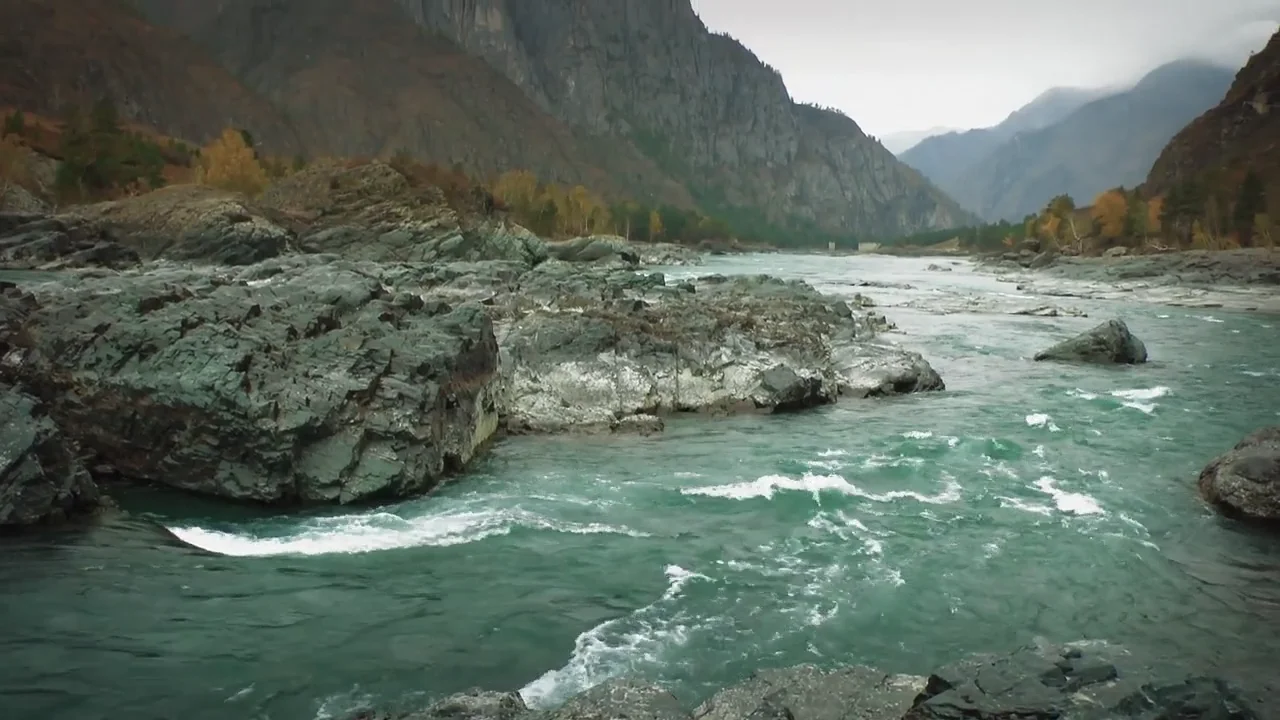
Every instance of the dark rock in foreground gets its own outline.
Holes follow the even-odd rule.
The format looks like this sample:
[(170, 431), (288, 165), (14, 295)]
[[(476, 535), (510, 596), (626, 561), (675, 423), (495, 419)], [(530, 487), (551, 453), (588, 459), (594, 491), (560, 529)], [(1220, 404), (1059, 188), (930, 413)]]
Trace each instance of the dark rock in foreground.
[(98, 489), (78, 456), (78, 447), (64, 436), (36, 399), (0, 382), (0, 527), (29, 525), (62, 519), (97, 508), (100, 498)]
[(1205, 499), (1231, 516), (1255, 520), (1280, 521), (1280, 426), (1261, 430), (1245, 438), (1230, 451), (1212, 461), (1200, 474), (1198, 483), (1201, 494)]
[(1124, 322), (1117, 320), (1110, 320), (1076, 337), (1058, 344), (1035, 355), (1035, 361), (1045, 361), (1084, 362), (1102, 364), (1144, 364), (1148, 358), (1145, 345), (1131, 333)]
[(420, 713), (393, 715), (374, 713), (357, 716), (360, 720), (517, 720), (614, 720), (1010, 720), (1268, 720), (1275, 717), (1274, 709), (1223, 679), (1204, 677), (1163, 677), (1137, 663), (1122, 649), (1094, 643), (1076, 646), (1027, 647), (1005, 656), (975, 656), (938, 671), (928, 677), (889, 674), (861, 666), (825, 670), (812, 666), (759, 671), (743, 682), (719, 692), (691, 712), (666, 690), (626, 678), (610, 681), (575, 696), (555, 710), (526, 711), (516, 696), (475, 691), (449, 698)]
[(102, 277), (86, 274), (31, 287), (31, 294), (0, 297), (8, 314), (18, 314), (23, 332), (10, 339), (9, 373), (40, 394), (60, 428), (93, 456), (94, 473), (162, 484), (209, 495), (268, 503), (342, 502), (420, 494), (465, 465), (496, 429), (497, 348), (485, 309), (474, 303), (455, 305), (424, 299), (412, 269), (313, 257), (284, 259), (237, 270), (157, 268)]

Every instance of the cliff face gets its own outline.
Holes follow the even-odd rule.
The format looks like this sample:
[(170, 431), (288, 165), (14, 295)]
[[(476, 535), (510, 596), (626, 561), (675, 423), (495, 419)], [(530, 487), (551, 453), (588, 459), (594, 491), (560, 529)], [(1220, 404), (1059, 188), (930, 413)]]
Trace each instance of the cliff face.
[(1255, 54), (1239, 72), (1221, 102), (1199, 116), (1174, 136), (1151, 167), (1145, 187), (1151, 194), (1163, 194), (1182, 180), (1205, 179), (1205, 175), (1218, 174), (1229, 186), (1239, 182), (1247, 170), (1252, 169), (1259, 175), (1269, 190), (1280, 184), (1280, 33), (1276, 33), (1263, 50)]
[(520, 0), (396, 0), (421, 25), (446, 36), (495, 67), (550, 113), (592, 136), (628, 140), (689, 187), (707, 209), (758, 207), (772, 222), (810, 221), (824, 230), (868, 234), (892, 234), (950, 225), (969, 220), (957, 206), (867, 136), (849, 119), (792, 103), (780, 75), (731, 38), (710, 33), (685, 0), (548, 0), (534, 4)]

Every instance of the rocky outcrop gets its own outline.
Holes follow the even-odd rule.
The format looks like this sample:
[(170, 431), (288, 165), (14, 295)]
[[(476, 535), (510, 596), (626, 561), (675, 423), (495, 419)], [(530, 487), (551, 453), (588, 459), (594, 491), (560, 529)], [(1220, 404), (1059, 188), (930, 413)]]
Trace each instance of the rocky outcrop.
[(421, 294), (421, 268), (341, 261), (333, 257), (309, 256), (265, 262), (243, 270), (156, 267), (100, 277), (90, 273), (32, 286), (29, 295), (4, 297), (9, 314), (20, 313), (23, 331), (7, 356), (7, 372), (37, 392), (64, 433), (80, 443), (98, 475), (162, 484), (212, 496), (266, 503), (350, 502), (423, 493), (466, 464), (497, 428), (497, 349), (488, 317), (480, 305), (443, 303)]
[(1209, 502), (1231, 516), (1252, 520), (1280, 522), (1280, 426), (1261, 430), (1245, 438), (1230, 451), (1212, 461), (1200, 474), (1198, 484), (1202, 496)]
[(506, 371), (504, 413), (508, 429), (517, 432), (594, 431), (635, 427), (633, 418), (684, 412), (726, 413), (747, 411), (788, 412), (835, 402), (840, 395), (867, 397), (945, 388), (940, 378), (919, 355), (877, 341), (869, 313), (819, 293), (804, 283), (767, 277), (709, 277), (669, 286), (662, 275), (549, 261), (522, 276), (510, 290), (493, 298)]
[(88, 267), (123, 268), (137, 265), (141, 260), (136, 251), (119, 241), (113, 233), (77, 218), (49, 216), (45, 214), (0, 214), (0, 267), (11, 269), (48, 270)]
[(67, 222), (82, 223), (117, 240), (145, 260), (161, 259), (204, 262), (221, 265), (247, 265), (287, 253), (292, 238), (288, 231), (255, 213), (243, 197), (200, 185), (176, 185), (134, 197), (77, 208), (70, 212)]
[(60, 520), (97, 508), (100, 498), (98, 489), (80, 459), (77, 446), (62, 434), (39, 401), (4, 382), (0, 382), (0, 527), (25, 526)]
[(1041, 361), (1084, 362), (1103, 364), (1141, 364), (1147, 361), (1147, 353), (1145, 345), (1130, 332), (1126, 324), (1119, 320), (1110, 320), (1074, 338), (1065, 341), (1036, 354), (1034, 360)]
[(674, 696), (659, 687), (626, 678), (609, 681), (570, 699), (560, 708), (538, 712), (525, 711), (513, 696), (477, 692), (451, 697), (424, 712), (401, 715), (367, 712), (352, 720), (444, 720), (453, 716), (474, 720), (514, 720), (521, 718), (552, 720), (598, 720), (615, 717), (636, 720), (936, 720), (1171, 720), (1259, 720), (1274, 717), (1274, 702), (1220, 678), (1166, 674), (1143, 667), (1122, 649), (1092, 642), (1074, 646), (1039, 646), (1022, 648), (1009, 655), (972, 656), (925, 677), (889, 674), (860, 665), (827, 670), (809, 666), (759, 671), (740, 684), (722, 690), (690, 712)]

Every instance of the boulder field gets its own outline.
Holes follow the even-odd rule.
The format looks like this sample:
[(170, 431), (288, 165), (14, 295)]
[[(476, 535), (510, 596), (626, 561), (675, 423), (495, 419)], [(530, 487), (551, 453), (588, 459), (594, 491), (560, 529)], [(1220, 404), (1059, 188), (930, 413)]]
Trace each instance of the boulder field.
[(181, 186), (54, 215), (0, 215), (0, 378), (9, 452), (0, 485), (0, 522), (26, 525), (94, 506), (98, 481), (121, 480), (165, 485), (209, 496), (282, 506), (377, 501), (423, 494), (467, 465), (497, 433), (658, 432), (673, 413), (787, 412), (832, 403), (842, 396), (862, 398), (943, 389), (943, 382), (922, 357), (881, 340), (888, 321), (862, 304), (825, 296), (804, 283), (767, 277), (710, 277), (675, 284), (640, 263), (687, 264), (698, 258), (680, 248), (636, 246), (612, 236), (549, 244), (495, 213), (464, 217), (450, 208), (437, 188), (416, 186), (389, 165), (317, 166), (279, 184), (255, 202), (202, 187)]

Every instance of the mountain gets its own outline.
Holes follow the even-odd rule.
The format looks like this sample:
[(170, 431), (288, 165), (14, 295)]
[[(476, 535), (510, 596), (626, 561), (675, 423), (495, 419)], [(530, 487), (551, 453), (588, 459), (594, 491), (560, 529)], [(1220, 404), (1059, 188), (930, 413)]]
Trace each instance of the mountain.
[(1238, 74), (1220, 102), (1198, 117), (1176, 134), (1155, 160), (1147, 176), (1144, 188), (1149, 194), (1165, 194), (1179, 182), (1189, 180), (1209, 181), (1220, 180), (1227, 190), (1234, 189), (1250, 168), (1257, 173), (1268, 191), (1274, 192), (1280, 181), (1280, 90), (1280, 31), (1270, 39), (1264, 49), (1252, 56)]
[(149, 20), (187, 34), (237, 79), (280, 110), (312, 154), (401, 150), (420, 156), (459, 162), (473, 172), (524, 166), (547, 178), (586, 177), (603, 190), (647, 200), (692, 203), (741, 227), (783, 226), (792, 234), (895, 235), (962, 224), (972, 219), (958, 205), (842, 115), (793, 102), (780, 75), (731, 37), (710, 33), (686, 0), (624, 0), (608, 3), (585, 0), (368, 0), (357, 3), (326, 0), (134, 0)]
[(181, 35), (149, 23), (121, 0), (3, 0), (0, 4), (0, 26), (5, 27), (5, 40), (0, 45), (0, 106), (14, 107), (48, 115), (58, 115), (68, 106), (86, 106), (103, 96), (112, 96), (124, 117), (191, 141), (205, 142), (229, 126), (252, 128), (256, 137), (281, 153), (293, 154), (302, 148), (289, 122), (273, 105), (247, 88), (223, 67)]
[(1117, 186), (1133, 187), (1141, 183), (1164, 145), (1189, 121), (1219, 100), (1231, 81), (1231, 71), (1200, 61), (1179, 61), (1156, 68), (1131, 89), (1086, 104), (1056, 124), (1037, 131), (1016, 134), (966, 173), (966, 187), (957, 199), (986, 218), (1016, 220), (1041, 209), (1052, 197), (1066, 192), (1081, 206), (1090, 204), (1099, 193)]
[(968, 172), (1003, 143), (1019, 132), (1038, 130), (1056, 123), (1082, 106), (1104, 94), (1100, 90), (1073, 88), (1051, 88), (1011, 114), (999, 124), (994, 127), (951, 132), (925, 139), (899, 156), (902, 161), (921, 172), (952, 197), (957, 197), (966, 191)]
[(879, 138), (882, 145), (896, 155), (900, 155), (904, 152), (914, 147), (926, 139), (951, 132), (957, 132), (957, 128), (942, 126), (936, 126), (929, 129), (894, 132)]

